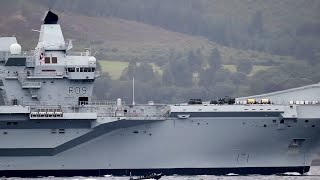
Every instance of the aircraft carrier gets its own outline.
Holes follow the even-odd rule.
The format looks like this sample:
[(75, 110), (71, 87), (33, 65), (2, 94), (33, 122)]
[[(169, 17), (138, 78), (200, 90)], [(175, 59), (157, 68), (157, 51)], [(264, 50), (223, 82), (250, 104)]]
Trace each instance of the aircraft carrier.
[(0, 37), (0, 121), (0, 176), (30, 177), (41, 176), (101, 176), (106, 174), (121, 175), (141, 175), (147, 173), (162, 173), (166, 175), (210, 175), (215, 174), (224, 175), (229, 173), (242, 174), (272, 174), (290, 172), (298, 172), (302, 174), (308, 172), (312, 161), (319, 150), (320, 114), (320, 83), (261, 95), (233, 99), (226, 97), (216, 101), (204, 102), (198, 99), (193, 99), (189, 103), (175, 104), (157, 104), (153, 102), (146, 104), (126, 104), (120, 99), (113, 101), (92, 101), (92, 93), (95, 79), (99, 76), (96, 66), (96, 58), (92, 56), (89, 49), (77, 55), (71, 52), (72, 42), (65, 40), (58, 22), (58, 16), (49, 10), (39, 31), (39, 42), (32, 52), (23, 52), (15, 37)]

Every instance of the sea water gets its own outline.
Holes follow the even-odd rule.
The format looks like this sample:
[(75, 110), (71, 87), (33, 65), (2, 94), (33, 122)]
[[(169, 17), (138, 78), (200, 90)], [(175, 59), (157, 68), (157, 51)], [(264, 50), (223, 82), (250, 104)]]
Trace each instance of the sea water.
[[(282, 175), (270, 175), (264, 176), (260, 175), (256, 175), (240, 176), (236, 174), (231, 173), (227, 175), (223, 176), (214, 176), (208, 175), (194, 176), (164, 176), (160, 179), (163, 180), (320, 180), (320, 166), (313, 166), (308, 173), (304, 175), (300, 175), (299, 173), (291, 172), (286, 173)], [(49, 177), (27, 178), (21, 178), (17, 177), (9, 178), (0, 178), (0, 179), (13, 180), (17, 179), (24, 180), (34, 179), (41, 180), (129, 180), (129, 177), (124, 176), (122, 177), (115, 177), (111, 175), (105, 175), (102, 177)]]

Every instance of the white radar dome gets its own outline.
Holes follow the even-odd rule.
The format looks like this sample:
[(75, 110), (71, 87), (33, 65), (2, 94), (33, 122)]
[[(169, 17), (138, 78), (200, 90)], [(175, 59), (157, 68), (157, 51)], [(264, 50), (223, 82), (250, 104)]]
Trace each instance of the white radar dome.
[(20, 54), (21, 52), (21, 45), (20, 45), (16, 43), (15, 43), (11, 45), (10, 48), (10, 53), (13, 54)]
[(96, 58), (92, 56), (90, 58), (89, 56), (89, 61), (96, 61)]

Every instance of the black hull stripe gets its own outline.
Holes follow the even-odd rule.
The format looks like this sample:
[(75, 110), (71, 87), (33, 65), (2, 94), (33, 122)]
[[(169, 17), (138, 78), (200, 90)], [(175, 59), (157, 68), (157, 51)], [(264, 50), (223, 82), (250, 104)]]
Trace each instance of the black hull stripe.
[(114, 176), (129, 176), (131, 172), (135, 176), (139, 176), (151, 173), (162, 173), (165, 175), (218, 175), (226, 175), (230, 173), (233, 173), (241, 175), (257, 174), (266, 175), (279, 174), (289, 172), (298, 172), (302, 174), (307, 172), (310, 170), (310, 166), (298, 166), (296, 167), (255, 167), (233, 168), (187, 168), (165, 169), (105, 169), (83, 170), (0, 170), (0, 177), (45, 177), (49, 176), (62, 177), (85, 176), (102, 176), (110, 174)]
[(0, 156), (53, 156), (57, 154), (65, 151), (81, 144), (103, 135), (117, 129), (126, 128), (130, 127), (149, 123), (156, 122), (157, 121), (137, 120), (138, 121), (133, 120), (127, 121), (123, 120), (121, 121), (117, 121), (100, 125), (98, 126), (92, 131), (76, 138), (69, 141), (54, 148), (0, 148)]
[(178, 117), (178, 115), (190, 115), (190, 117), (279, 117), (282, 112), (172, 112), (170, 115), (170, 117)]

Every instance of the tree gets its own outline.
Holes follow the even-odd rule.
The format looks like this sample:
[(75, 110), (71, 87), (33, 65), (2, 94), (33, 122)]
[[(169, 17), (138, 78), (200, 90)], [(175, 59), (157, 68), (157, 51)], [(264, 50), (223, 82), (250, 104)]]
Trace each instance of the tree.
[(177, 60), (175, 61), (171, 61), (169, 64), (169, 66), (174, 78), (174, 83), (175, 85), (185, 87), (192, 86), (193, 82), (192, 80), (193, 76), (193, 74), (188, 64), (183, 60)]
[(221, 68), (221, 56), (219, 50), (216, 48), (214, 48), (211, 52), (208, 62), (210, 66), (211, 69), (212, 67), (212, 70), (217, 70)]
[(247, 78), (246, 74), (241, 72), (236, 72), (232, 74), (231, 75), (230, 80), (235, 84), (237, 85), (242, 84), (246, 82), (246, 78)]
[(173, 73), (172, 73), (170, 68), (166, 68), (163, 72), (162, 79), (163, 84), (167, 86), (170, 86), (174, 84), (174, 80)]
[(199, 73), (199, 85), (205, 87), (209, 87), (214, 86), (215, 83), (214, 78), (216, 71), (215, 71), (211, 68), (204, 70)]
[(313, 50), (313, 51), (312, 55), (313, 54), (312, 58), (311, 58), (308, 60), (311, 65), (315, 65), (320, 62), (320, 50)]
[(136, 60), (133, 60), (129, 62), (128, 67), (123, 70), (121, 75), (120, 80), (132, 80), (135, 75), (136, 75), (137, 69), (137, 65)]
[(128, 65), (127, 76), (130, 80), (131, 79), (135, 76), (137, 69), (137, 65), (135, 60), (131, 60), (133, 61), (130, 61)]
[(249, 26), (250, 30), (249, 28), (249, 33), (260, 34), (263, 32), (263, 20), (262, 11), (256, 11), (252, 18), (251, 23), (251, 25)]
[(144, 82), (152, 81), (155, 77), (155, 76), (152, 66), (148, 63), (144, 62), (140, 64), (141, 65), (136, 68), (136, 70), (135, 75), (136, 79)]
[(217, 82), (226, 82), (229, 78), (230, 80), (231, 75), (230, 71), (227, 69), (222, 68), (218, 70), (215, 72), (215, 74), (214, 81)]
[(252, 70), (253, 66), (251, 61), (249, 60), (243, 59), (245, 60), (242, 60), (238, 61), (237, 67), (237, 71), (240, 72), (242, 72), (246, 74), (250, 74), (250, 73)]
[(203, 58), (202, 60), (201, 52), (197, 51), (197, 53), (193, 53), (195, 52), (192, 50), (190, 50), (188, 54), (187, 61), (190, 67), (190, 68), (193, 72), (197, 72), (201, 70), (202, 66)]

